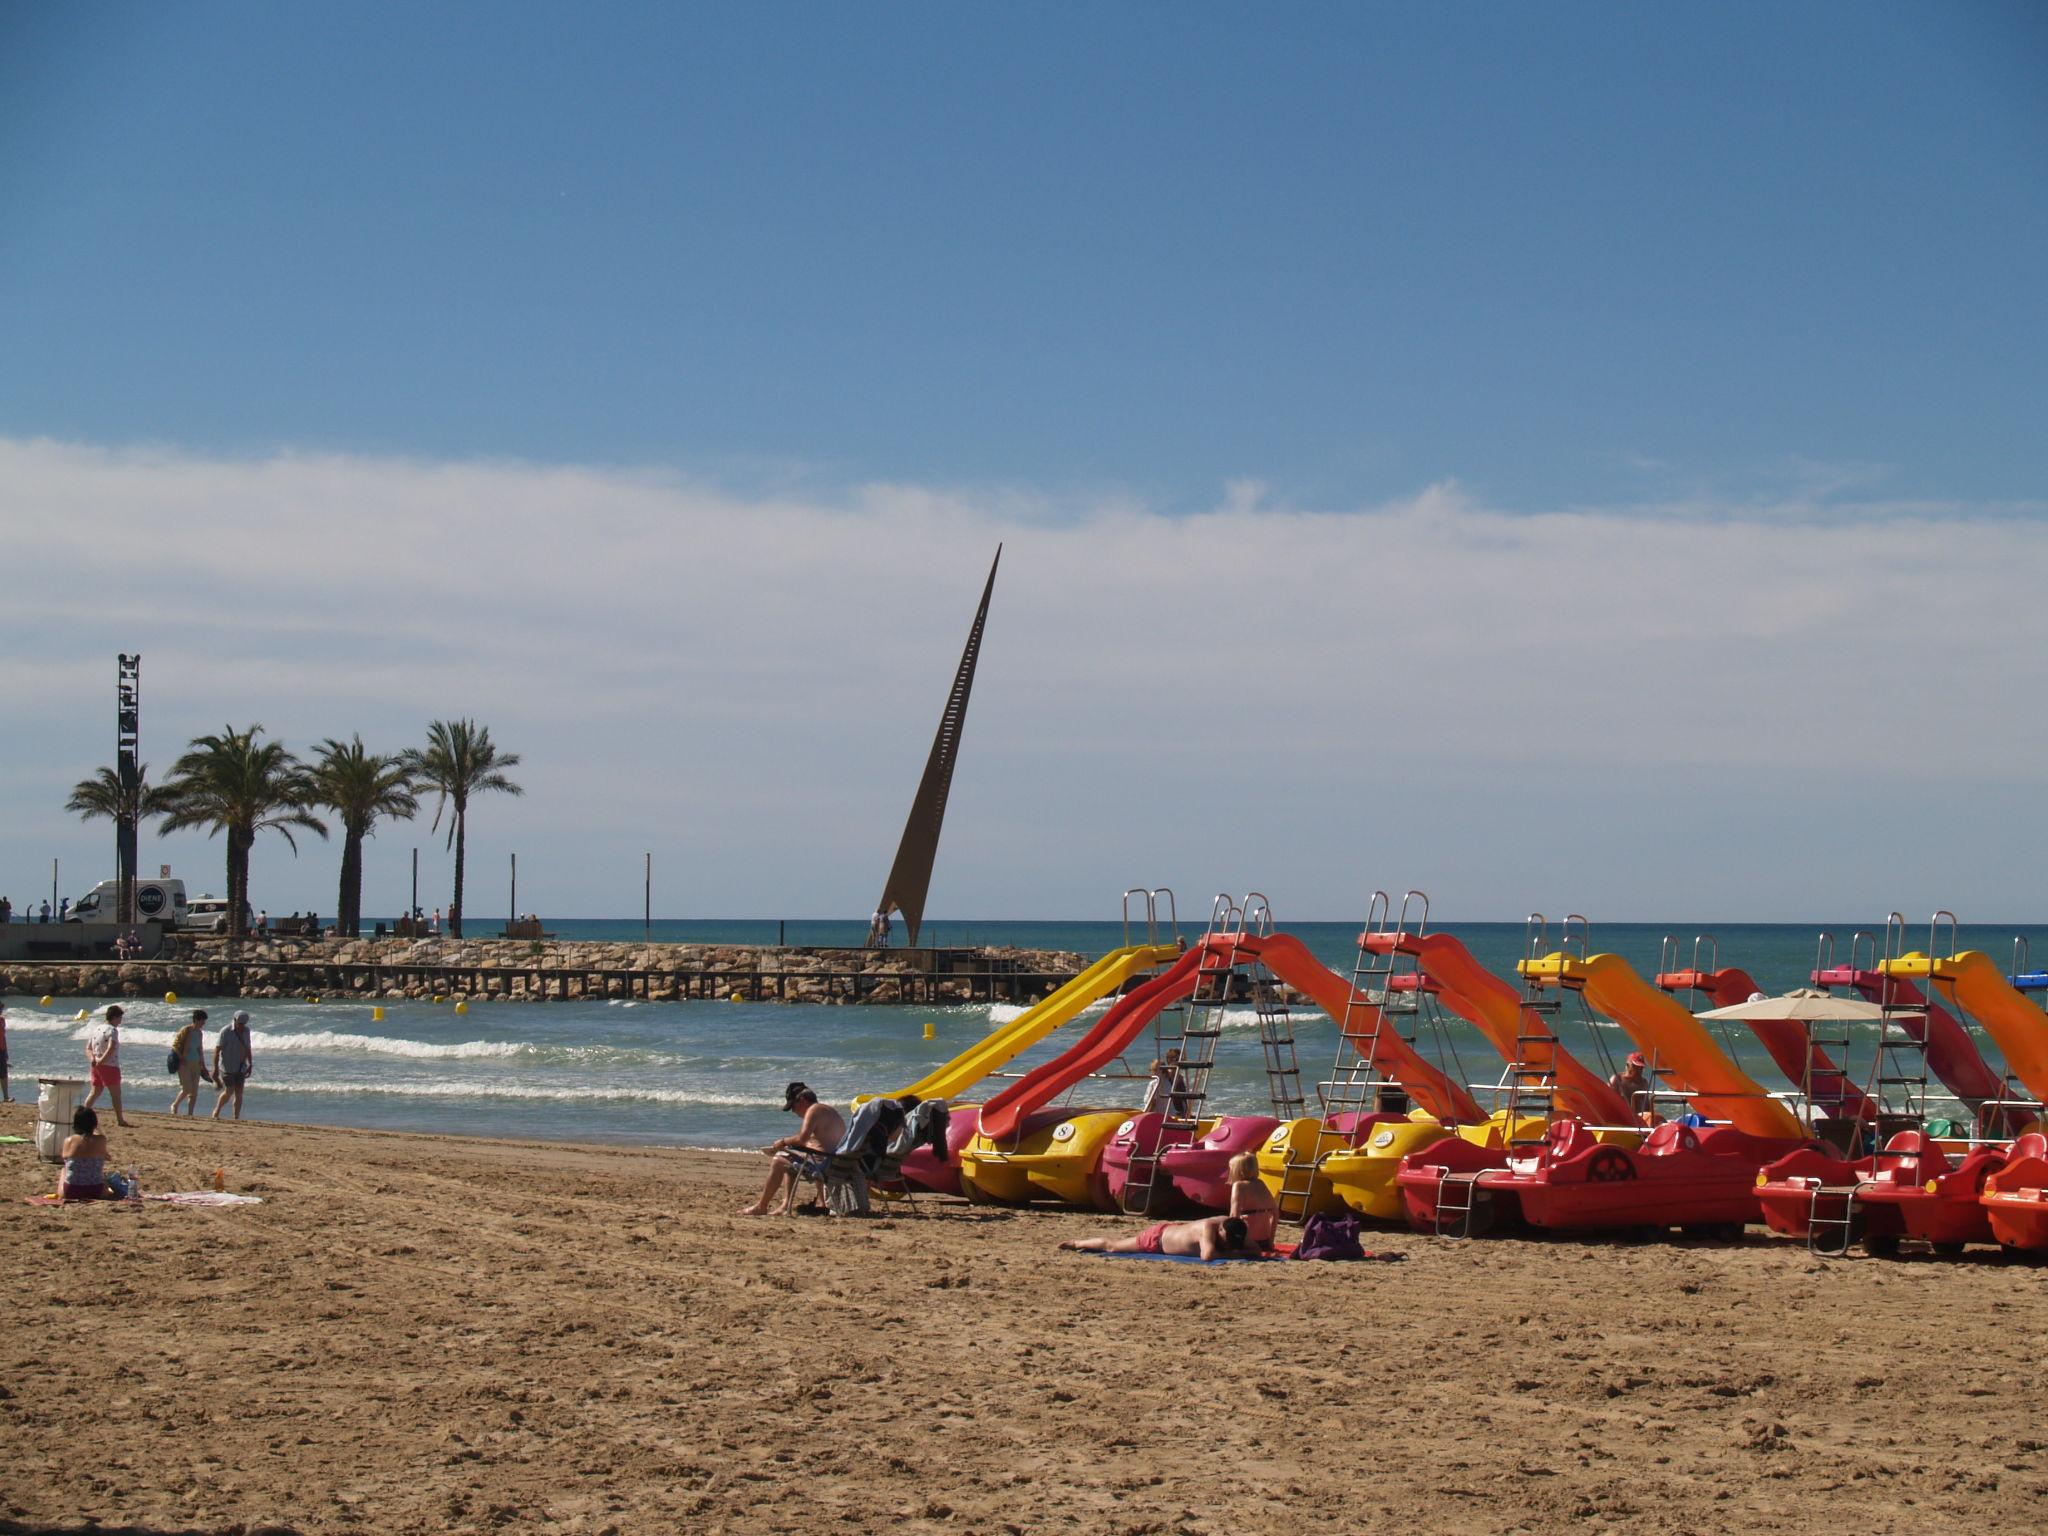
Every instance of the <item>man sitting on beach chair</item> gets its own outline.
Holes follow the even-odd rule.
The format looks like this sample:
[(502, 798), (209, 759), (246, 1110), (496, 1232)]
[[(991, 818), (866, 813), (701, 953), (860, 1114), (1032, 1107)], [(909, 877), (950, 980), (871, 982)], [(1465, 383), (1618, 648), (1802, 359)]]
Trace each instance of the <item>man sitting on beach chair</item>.
[(900, 1099), (873, 1099), (856, 1111), (852, 1125), (828, 1164), (823, 1181), (825, 1204), (835, 1215), (870, 1214), (870, 1189), (897, 1183), (903, 1160), (920, 1145), (929, 1145), (943, 1158), (951, 1113), (942, 1101), (921, 1101), (907, 1094)]
[(761, 1195), (755, 1203), (741, 1208), (738, 1214), (752, 1216), (768, 1215), (779, 1191), (787, 1184), (789, 1201), (793, 1201), (799, 1179), (822, 1183), (828, 1162), (847, 1134), (846, 1122), (836, 1109), (823, 1103), (807, 1085), (797, 1080), (786, 1085), (784, 1110), (802, 1115), (802, 1123), (794, 1135), (777, 1140), (764, 1150), (771, 1156), (771, 1167)]

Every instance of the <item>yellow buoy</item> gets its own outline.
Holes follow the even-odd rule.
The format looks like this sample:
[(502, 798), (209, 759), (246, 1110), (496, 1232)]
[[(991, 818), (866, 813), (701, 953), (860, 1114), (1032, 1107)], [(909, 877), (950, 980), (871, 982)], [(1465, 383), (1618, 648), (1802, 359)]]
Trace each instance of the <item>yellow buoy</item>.
[(46, 994), (41, 997), (39, 1005), (46, 1008), (52, 1005), (53, 997)]
[(729, 994), (728, 1002), (737, 1003), (742, 1001), (742, 994), (738, 991), (734, 991)]
[(385, 1010), (380, 1005), (372, 1008), (372, 1022), (383, 1022), (385, 1019)]
[(178, 995), (173, 991), (167, 991), (164, 995), (164, 1002), (169, 1005), (176, 1005), (178, 1002)]
[(468, 1003), (465, 1001), (457, 1001), (454, 1006), (454, 1013), (459, 1016), (464, 1015), (468, 1012)]
[(927, 1042), (936, 1039), (936, 1034), (935, 1023), (928, 1021), (923, 1025), (923, 1037)]
[(75, 1015), (75, 1021), (85, 1021), (88, 1017), (88, 1010), (81, 1008)]
[(432, 998), (432, 1004), (439, 1005), (445, 1001), (445, 996), (436, 993)]

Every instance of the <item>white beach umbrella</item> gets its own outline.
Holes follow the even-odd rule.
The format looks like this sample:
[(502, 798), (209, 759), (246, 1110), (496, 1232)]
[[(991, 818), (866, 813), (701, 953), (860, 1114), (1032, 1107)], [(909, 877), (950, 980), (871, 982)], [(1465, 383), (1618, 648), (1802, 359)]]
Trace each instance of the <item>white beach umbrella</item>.
[(1894, 1020), (1923, 1017), (1916, 1013), (1887, 1012), (1882, 1006), (1859, 999), (1834, 996), (1814, 988), (1796, 988), (1781, 996), (1769, 996), (1756, 992), (1745, 1002), (1702, 1012), (1696, 1017), (1719, 1020), (1789, 1021), (1874, 1021), (1888, 1017)]

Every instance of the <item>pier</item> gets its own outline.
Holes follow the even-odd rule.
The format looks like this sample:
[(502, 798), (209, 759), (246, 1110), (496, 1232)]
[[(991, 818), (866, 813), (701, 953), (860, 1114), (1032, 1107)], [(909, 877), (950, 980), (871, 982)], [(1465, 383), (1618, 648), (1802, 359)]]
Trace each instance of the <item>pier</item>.
[(522, 1001), (625, 1000), (930, 1005), (1034, 1001), (1066, 982), (1082, 967), (1082, 957), (1062, 952), (969, 948), (876, 950), (717, 945), (544, 944), (525, 941), (271, 940), (229, 955), (225, 943), (182, 944), (177, 956), (124, 962), (98, 958), (32, 958), (0, 963), (0, 987), (13, 996), (144, 997), (173, 992), (196, 997), (312, 997), (372, 1001), (430, 998)]

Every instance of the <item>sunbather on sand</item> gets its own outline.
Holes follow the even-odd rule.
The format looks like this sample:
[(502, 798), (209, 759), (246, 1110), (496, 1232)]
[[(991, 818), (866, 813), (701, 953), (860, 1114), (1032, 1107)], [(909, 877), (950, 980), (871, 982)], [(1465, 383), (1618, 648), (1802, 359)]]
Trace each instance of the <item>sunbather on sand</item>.
[(1243, 1253), (1250, 1247), (1245, 1220), (1231, 1215), (1183, 1222), (1158, 1222), (1131, 1237), (1117, 1239), (1095, 1238), (1062, 1241), (1058, 1247), (1063, 1250), (1105, 1253), (1138, 1253), (1196, 1257), (1207, 1260), (1220, 1256)]
[(738, 1214), (752, 1216), (767, 1215), (786, 1180), (792, 1197), (799, 1179), (822, 1178), (823, 1168), (847, 1132), (845, 1121), (837, 1110), (825, 1104), (802, 1082), (791, 1082), (786, 1089), (784, 1110), (799, 1114), (803, 1120), (796, 1134), (779, 1139), (764, 1149), (773, 1159), (761, 1197), (753, 1204), (740, 1208)]
[(1232, 1181), (1228, 1216), (1242, 1220), (1247, 1230), (1248, 1241), (1255, 1248), (1263, 1249), (1272, 1247), (1277, 1227), (1277, 1203), (1272, 1193), (1258, 1176), (1257, 1156), (1246, 1151), (1232, 1158), (1228, 1166)]

